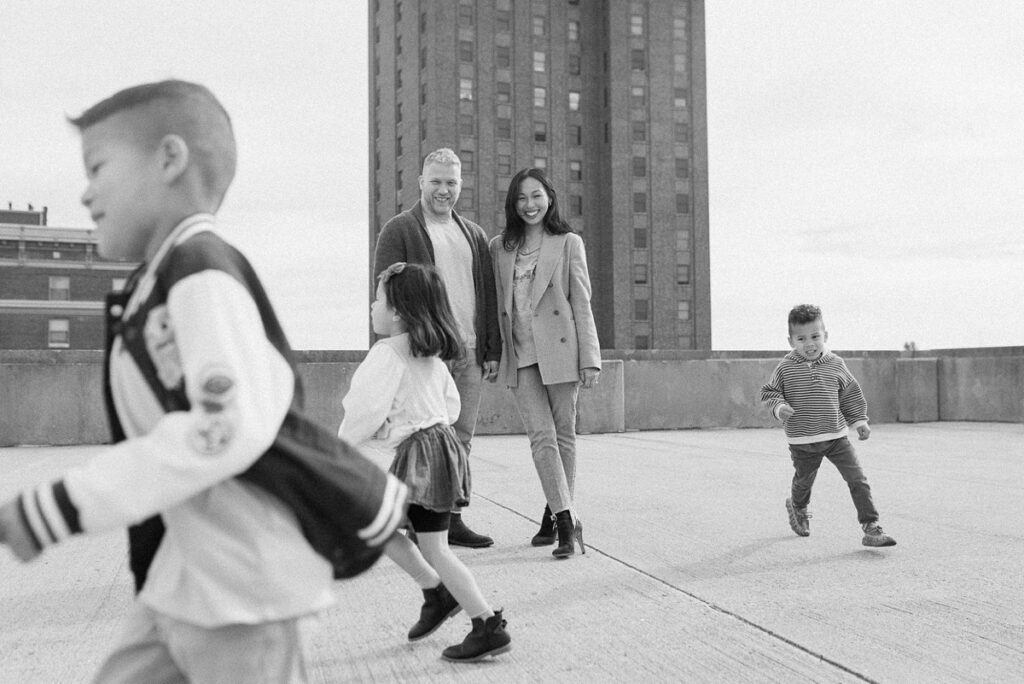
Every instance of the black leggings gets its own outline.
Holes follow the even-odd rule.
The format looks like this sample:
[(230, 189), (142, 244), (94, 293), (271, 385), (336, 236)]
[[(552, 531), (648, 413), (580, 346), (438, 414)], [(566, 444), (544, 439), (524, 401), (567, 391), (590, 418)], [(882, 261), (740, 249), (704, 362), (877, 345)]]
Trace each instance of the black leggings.
[(451, 513), (449, 511), (441, 512), (430, 510), (416, 504), (409, 504), (407, 511), (407, 517), (414, 531), (419, 532), (441, 532), (449, 529)]

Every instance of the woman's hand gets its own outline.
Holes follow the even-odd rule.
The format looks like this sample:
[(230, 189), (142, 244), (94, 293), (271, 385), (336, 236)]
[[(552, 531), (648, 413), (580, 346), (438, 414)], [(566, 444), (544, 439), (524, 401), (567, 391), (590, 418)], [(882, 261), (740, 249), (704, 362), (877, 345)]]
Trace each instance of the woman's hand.
[(581, 369), (580, 374), (580, 380), (581, 386), (585, 389), (590, 389), (598, 384), (598, 379), (600, 374), (600, 370), (596, 368), (588, 368)]

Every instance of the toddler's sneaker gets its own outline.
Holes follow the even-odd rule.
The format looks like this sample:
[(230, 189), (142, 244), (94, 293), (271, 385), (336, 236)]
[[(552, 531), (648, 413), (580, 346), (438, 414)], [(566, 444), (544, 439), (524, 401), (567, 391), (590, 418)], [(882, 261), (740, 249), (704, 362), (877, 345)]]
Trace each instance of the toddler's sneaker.
[(896, 541), (884, 532), (880, 525), (876, 522), (863, 524), (864, 536), (861, 543), (865, 546), (874, 547), (886, 547), (896, 545)]
[(791, 499), (787, 499), (785, 503), (789, 518), (789, 523), (793, 531), (798, 535), (804, 537), (809, 536), (809, 518), (811, 517), (806, 508), (799, 509), (794, 507)]

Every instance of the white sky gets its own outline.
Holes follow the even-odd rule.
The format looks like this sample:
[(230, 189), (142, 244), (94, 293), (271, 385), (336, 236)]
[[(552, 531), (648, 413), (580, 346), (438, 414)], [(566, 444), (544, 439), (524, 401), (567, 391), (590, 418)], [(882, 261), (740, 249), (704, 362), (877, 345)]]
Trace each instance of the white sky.
[[(1016, 43), (1024, 32), (1024, 3), (1010, 0), (964, 3), (947, 0), (707, 0), (713, 347), (717, 349), (784, 349), (786, 314), (791, 305), (805, 301), (822, 305), (836, 349), (898, 349), (909, 339), (922, 348), (1024, 344), (1024, 232), (1024, 60)], [(227, 236), (248, 254), (264, 281), (295, 349), (362, 349), (367, 343), (367, 11), (364, 1), (293, 0), (288, 2), (87, 0), (5, 0), (0, 6), (4, 43), (0, 57), (0, 203), (48, 205), (51, 226), (90, 226), (78, 200), (84, 188), (77, 136), (63, 119), (128, 85), (171, 77), (203, 82), (217, 94), (233, 117), (240, 150), (238, 175), (220, 215)]]

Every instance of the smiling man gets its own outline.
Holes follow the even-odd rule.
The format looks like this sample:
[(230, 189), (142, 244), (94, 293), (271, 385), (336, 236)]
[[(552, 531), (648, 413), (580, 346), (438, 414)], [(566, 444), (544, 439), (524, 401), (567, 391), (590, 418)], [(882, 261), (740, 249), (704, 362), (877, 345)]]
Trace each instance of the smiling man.
[[(482, 381), (495, 381), (501, 352), (494, 279), (485, 233), (480, 226), (459, 216), (454, 209), (462, 187), (461, 161), (452, 149), (441, 148), (425, 156), (419, 183), (421, 198), (414, 206), (389, 220), (382, 228), (375, 248), (374, 280), (392, 263), (404, 262), (434, 265), (440, 271), (467, 353), (463, 359), (448, 363), (461, 399), (462, 411), (453, 428), (469, 454), (478, 414)], [(494, 540), (471, 531), (462, 520), (459, 511), (453, 511), (449, 534), (449, 544), (477, 548), (491, 546)]]

